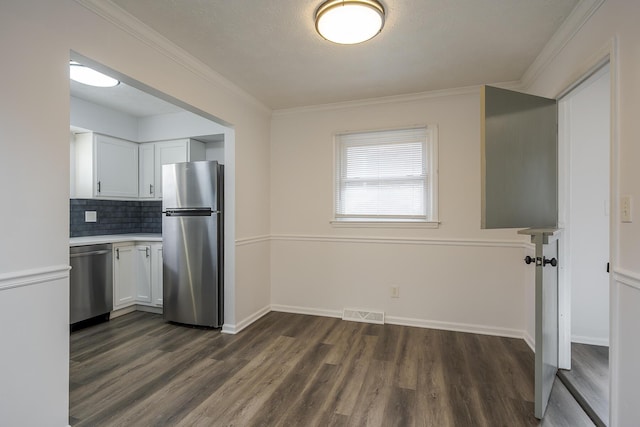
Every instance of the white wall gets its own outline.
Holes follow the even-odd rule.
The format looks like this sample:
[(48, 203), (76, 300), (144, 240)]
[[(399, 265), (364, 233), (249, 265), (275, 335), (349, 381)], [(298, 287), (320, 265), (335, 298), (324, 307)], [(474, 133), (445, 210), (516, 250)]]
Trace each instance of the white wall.
[(614, 234), (610, 237), (617, 243), (611, 246), (612, 271), (611, 300), (612, 326), (610, 340), (611, 358), (611, 426), (640, 425), (640, 408), (637, 404), (637, 385), (640, 381), (640, 349), (637, 332), (640, 321), (640, 222), (637, 218), (631, 223), (620, 224), (618, 204), (621, 193), (630, 195), (636, 200), (640, 200), (640, 170), (637, 166), (640, 158), (640, 123), (638, 119), (640, 112), (640, 52), (637, 48), (640, 43), (640, 28), (637, 24), (637, 18), (640, 14), (640, 2), (624, 0), (607, 0), (592, 17), (533, 80), (529, 85), (529, 91), (540, 95), (554, 97), (583, 74), (608, 52), (612, 52), (613, 108), (612, 134), (614, 141), (612, 156), (613, 186), (611, 215)]
[[(236, 212), (234, 232), (238, 239), (269, 234), (269, 156), (270, 112), (253, 99), (173, 48), (154, 49), (152, 33), (135, 34), (143, 26), (133, 21), (127, 30), (106, 20), (118, 16), (102, 9), (105, 19), (73, 0), (24, 0), (2, 4), (0, 16), (0, 50), (9, 60), (0, 62), (0, 151), (0, 197), (5, 205), (20, 209), (1, 209), (0, 273), (0, 335), (2, 342), (0, 361), (0, 425), (63, 426), (68, 424), (68, 302), (69, 169), (69, 102), (68, 63), (71, 50), (100, 62), (168, 95), (233, 125), (236, 148), (229, 155), (237, 163), (235, 200)], [(255, 251), (237, 251), (234, 271), (252, 269), (255, 275), (238, 277), (226, 311), (225, 321), (237, 325), (257, 307), (269, 306), (269, 249), (258, 244)], [(98, 8), (109, 8), (109, 3), (97, 2)], [(254, 221), (254, 212), (263, 212), (264, 216)], [(119, 17), (126, 27), (128, 18)]]
[(191, 137), (228, 134), (231, 130), (230, 128), (203, 117), (187, 111), (154, 115), (152, 116), (138, 117), (71, 96), (70, 101), (70, 124), (91, 131), (129, 140), (135, 142), (147, 142), (176, 139)]
[[(272, 301), (275, 309), (337, 315), (346, 307), (384, 310), (389, 322), (523, 337), (525, 322), (524, 252), (527, 239), (511, 230), (480, 230), (480, 103), (479, 88), (458, 94), (349, 104), (275, 112), (272, 123), (271, 179), (272, 185)], [(346, 228), (331, 226), (333, 203), (333, 134), (340, 131), (395, 128), (425, 123), (439, 128), (439, 217), (442, 223), (438, 229), (412, 228)], [(390, 299), (391, 285), (400, 286), (400, 298)]]
[(95, 132), (113, 136), (135, 142), (138, 142), (138, 118), (123, 112), (114, 110), (110, 108), (98, 105), (82, 99), (76, 98), (72, 96), (70, 99), (70, 123), (71, 125)]
[(138, 118), (138, 142), (147, 142), (201, 136), (224, 134), (228, 134), (231, 129), (227, 127), (187, 111), (182, 112), (170, 113)]
[(214, 141), (205, 143), (205, 158), (208, 160), (217, 161), (221, 164), (225, 164), (225, 145), (224, 141)]

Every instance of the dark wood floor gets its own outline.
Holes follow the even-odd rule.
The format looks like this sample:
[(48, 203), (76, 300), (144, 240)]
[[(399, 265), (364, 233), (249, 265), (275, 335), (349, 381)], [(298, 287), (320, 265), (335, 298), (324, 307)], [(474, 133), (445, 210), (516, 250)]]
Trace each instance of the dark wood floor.
[(569, 389), (583, 405), (587, 411), (595, 421), (597, 426), (607, 426), (609, 418), (609, 347), (572, 343), (572, 369), (568, 371), (563, 370), (559, 371), (559, 376)]
[(342, 321), (338, 319), (279, 313), (270, 313), (238, 335), (225, 335), (218, 331), (191, 328), (165, 323), (159, 315), (137, 312), (71, 334), (70, 389), (70, 424), (80, 426), (270, 426), (274, 425), (293, 426), (479, 426), (593, 426), (560, 382), (556, 382), (545, 420), (540, 424), (533, 416), (533, 354), (522, 340), (390, 325), (374, 325)]

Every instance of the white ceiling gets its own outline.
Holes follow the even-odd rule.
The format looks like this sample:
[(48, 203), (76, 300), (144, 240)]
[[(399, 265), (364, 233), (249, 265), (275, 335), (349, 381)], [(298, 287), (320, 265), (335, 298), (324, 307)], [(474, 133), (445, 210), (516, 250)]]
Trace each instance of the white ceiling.
[(70, 90), (71, 96), (116, 110), (130, 115), (136, 117), (142, 117), (183, 111), (181, 108), (146, 93), (123, 83), (111, 88), (103, 88), (90, 86), (70, 80)]
[(380, 35), (363, 44), (347, 46), (333, 44), (324, 40), (315, 32), (313, 16), (321, 0), (110, 0), (115, 4), (271, 108), (278, 109), (413, 93), (491, 83), (518, 81), (579, 0), (381, 0), (387, 12), (385, 27)]

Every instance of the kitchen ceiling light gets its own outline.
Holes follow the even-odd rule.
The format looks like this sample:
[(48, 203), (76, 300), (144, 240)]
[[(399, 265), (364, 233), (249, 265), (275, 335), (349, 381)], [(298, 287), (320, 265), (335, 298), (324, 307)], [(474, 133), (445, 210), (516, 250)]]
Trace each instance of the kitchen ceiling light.
[(98, 87), (112, 87), (116, 86), (120, 83), (118, 80), (83, 65), (74, 61), (70, 61), (70, 78), (73, 80), (83, 84)]
[(316, 23), (316, 29), (321, 36), (330, 41), (341, 44), (357, 44), (371, 39), (380, 32), (384, 24), (385, 14), (383, 6), (377, 0), (329, 0), (322, 4), (317, 10), (315, 19)]

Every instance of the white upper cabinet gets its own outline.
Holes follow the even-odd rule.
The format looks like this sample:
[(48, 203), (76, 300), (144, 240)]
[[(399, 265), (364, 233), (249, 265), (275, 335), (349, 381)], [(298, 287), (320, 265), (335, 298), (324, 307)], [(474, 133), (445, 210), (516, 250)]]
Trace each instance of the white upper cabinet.
[(143, 143), (137, 143), (109, 136), (89, 132), (76, 134), (72, 144), (72, 156), (74, 163), (72, 170), (71, 196), (75, 198), (151, 199), (162, 199), (162, 166), (166, 164), (193, 161), (206, 160), (204, 143), (188, 138), (177, 140)]
[(175, 140), (140, 144), (139, 151), (140, 156), (139, 177), (139, 198), (145, 198), (162, 199), (162, 165), (176, 163), (192, 161), (205, 160), (205, 147), (203, 143), (192, 139)]
[(155, 144), (151, 143), (147, 144), (140, 144), (139, 149), (139, 190), (138, 197), (146, 199), (151, 199), (156, 198), (155, 169)]
[(133, 142), (93, 133), (76, 134), (75, 146), (76, 178), (75, 196), (81, 198), (138, 198), (138, 144)]

